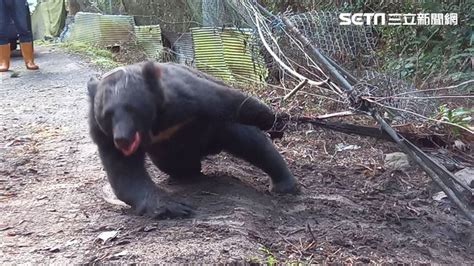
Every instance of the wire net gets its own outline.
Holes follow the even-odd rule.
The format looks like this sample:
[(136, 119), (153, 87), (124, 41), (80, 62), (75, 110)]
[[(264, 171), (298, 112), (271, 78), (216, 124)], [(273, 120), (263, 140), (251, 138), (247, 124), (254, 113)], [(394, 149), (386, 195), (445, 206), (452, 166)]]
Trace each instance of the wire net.
[(323, 51), (328, 56), (335, 60), (340, 64), (347, 66), (347, 64), (355, 65), (352, 68), (358, 65), (369, 66), (375, 65), (375, 48), (377, 41), (372, 27), (351, 25), (349, 26), (343, 26), (339, 25), (338, 13), (331, 11), (312, 11), (290, 16), (289, 18), (303, 35), (307, 37), (311, 42)]
[[(378, 57), (376, 53), (376, 47), (379, 41), (376, 28), (369, 26), (344, 26), (339, 23), (339, 10), (323, 11), (314, 10), (309, 12), (294, 14), (288, 11), (283, 13), (308, 40), (324, 54), (354, 75), (359, 83), (354, 84), (351, 97), (361, 98), (366, 97), (374, 101), (376, 106), (392, 117), (394, 123), (402, 123), (420, 121), (432, 115), (436, 110), (437, 102), (427, 98), (428, 94), (422, 91), (418, 91), (414, 85), (409, 82), (399, 79), (388, 74), (375, 71), (378, 65)], [(311, 58), (303, 45), (286, 30), (283, 21), (278, 17), (267, 18), (248, 0), (243, 0), (241, 4), (246, 12), (242, 17), (251, 19), (255, 29), (258, 22), (262, 31), (261, 36), (268, 43), (268, 47), (276, 54), (281, 62), (276, 62), (275, 57), (267, 54), (266, 58), (270, 73), (278, 72), (278, 80), (292, 81), (297, 84), (302, 78), (296, 78), (288, 69), (281, 66), (282, 62), (296, 72), (301, 73), (304, 77), (317, 81), (325, 81), (328, 77)], [(335, 94), (329, 90), (334, 89), (331, 85), (320, 85), (320, 94), (349, 103), (348, 97), (343, 94)], [(347, 108), (347, 104), (343, 106), (339, 108)]]
[(417, 90), (414, 85), (402, 80), (393, 77), (389, 75), (372, 71), (363, 71), (359, 76), (359, 83), (355, 84), (353, 88), (354, 90), (353, 94), (356, 98), (365, 97), (373, 98), (379, 105), (376, 106), (379, 110), (389, 115), (395, 123), (406, 123), (412, 121), (422, 121), (424, 117), (431, 116), (436, 110), (436, 101), (431, 99), (427, 99), (428, 94), (422, 91)]

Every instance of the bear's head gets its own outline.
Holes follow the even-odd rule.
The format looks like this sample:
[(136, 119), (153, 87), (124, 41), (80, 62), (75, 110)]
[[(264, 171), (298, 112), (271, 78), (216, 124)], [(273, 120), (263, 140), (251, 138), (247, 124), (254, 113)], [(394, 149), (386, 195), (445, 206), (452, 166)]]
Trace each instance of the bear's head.
[(88, 90), (91, 102), (94, 117), (99, 127), (104, 134), (112, 138), (117, 149), (127, 156), (133, 154), (139, 147), (143, 138), (151, 129), (158, 110), (163, 106), (165, 101), (163, 92), (160, 82), (160, 70), (157, 64), (150, 62), (142, 64), (131, 65), (126, 67), (120, 67), (109, 72), (103, 76), (100, 80), (93, 78), (88, 82)]

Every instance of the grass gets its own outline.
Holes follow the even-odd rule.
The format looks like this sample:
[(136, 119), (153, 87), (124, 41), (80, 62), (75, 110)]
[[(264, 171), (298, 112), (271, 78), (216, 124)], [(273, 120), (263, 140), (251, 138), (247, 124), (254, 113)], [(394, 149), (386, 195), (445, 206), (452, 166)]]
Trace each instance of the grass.
[(62, 43), (58, 46), (72, 52), (79, 53), (86, 56), (91, 62), (101, 68), (106, 69), (112, 69), (123, 65), (113, 60), (113, 53), (108, 50), (92, 46), (88, 44), (79, 42), (68, 42), (66, 43)]
[(278, 261), (270, 250), (264, 246), (262, 246), (261, 248), (260, 246), (260, 251), (261, 251), (265, 254), (266, 262), (267, 265), (274, 265), (278, 264)]

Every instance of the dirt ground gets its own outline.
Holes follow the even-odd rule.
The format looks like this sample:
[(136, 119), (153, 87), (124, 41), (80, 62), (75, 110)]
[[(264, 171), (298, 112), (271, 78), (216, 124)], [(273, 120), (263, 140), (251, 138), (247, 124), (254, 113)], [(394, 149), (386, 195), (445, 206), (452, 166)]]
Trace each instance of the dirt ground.
[[(406, 172), (388, 171), (383, 168), (383, 153), (398, 151), (396, 146), (372, 139), (346, 135), (320, 129), (304, 128), (288, 134), (276, 144), (287, 160), (302, 186), (302, 194), (295, 196), (277, 196), (267, 193), (268, 179), (261, 171), (225, 154), (207, 158), (203, 165), (208, 178), (194, 184), (172, 184), (159, 171), (151, 170), (158, 184), (190, 201), (196, 208), (196, 215), (189, 219), (156, 221), (130, 214), (125, 208), (106, 202), (103, 197), (103, 187), (106, 181), (95, 147), (88, 136), (86, 83), (90, 76), (99, 73), (87, 63), (57, 48), (38, 48), (37, 58), (41, 71), (25, 71), (19, 56), (13, 59), (13, 70), (18, 71), (19, 77), (11, 77), (12, 72), (0, 74), (0, 264), (40, 263), (145, 262), (149, 263), (222, 262), (256, 262), (265, 263), (298, 261), (311, 262), (387, 262), (474, 263), (474, 242), (473, 229), (460, 213), (448, 202), (438, 202), (431, 199), (429, 177), (415, 168)], [(360, 149), (337, 152), (334, 146), (339, 143), (359, 145)]]

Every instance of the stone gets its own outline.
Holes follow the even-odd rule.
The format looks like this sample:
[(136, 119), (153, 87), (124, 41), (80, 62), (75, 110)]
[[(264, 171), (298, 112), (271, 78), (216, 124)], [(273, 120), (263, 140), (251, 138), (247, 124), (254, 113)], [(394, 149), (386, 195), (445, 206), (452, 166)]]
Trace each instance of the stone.
[(399, 152), (395, 152), (393, 153), (385, 154), (384, 163), (384, 165), (386, 169), (395, 170), (406, 170), (410, 168), (410, 164), (409, 157), (405, 153)]
[(474, 168), (465, 168), (455, 173), (455, 175), (458, 179), (458, 180), (474, 189)]

